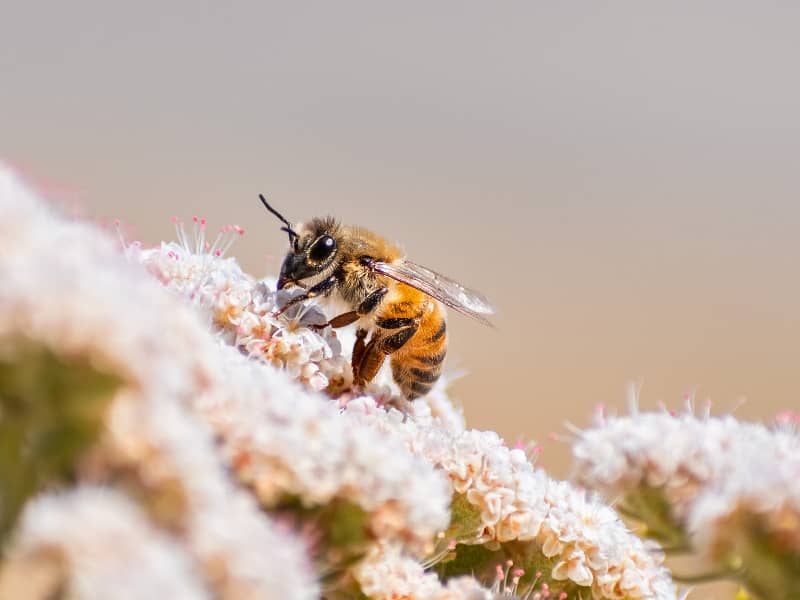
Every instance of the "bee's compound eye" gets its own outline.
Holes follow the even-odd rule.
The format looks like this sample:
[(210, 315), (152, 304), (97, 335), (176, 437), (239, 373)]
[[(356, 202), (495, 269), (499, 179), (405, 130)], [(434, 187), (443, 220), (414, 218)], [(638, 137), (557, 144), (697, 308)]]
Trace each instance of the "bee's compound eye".
[(336, 248), (336, 241), (331, 236), (323, 235), (318, 238), (313, 244), (309, 250), (309, 258), (316, 263), (324, 261), (332, 255)]

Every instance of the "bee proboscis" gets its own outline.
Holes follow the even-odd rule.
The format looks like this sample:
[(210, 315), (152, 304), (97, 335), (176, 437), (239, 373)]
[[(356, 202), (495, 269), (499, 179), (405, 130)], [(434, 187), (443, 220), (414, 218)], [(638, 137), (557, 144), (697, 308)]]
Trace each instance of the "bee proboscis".
[(280, 228), (288, 234), (290, 247), (281, 267), (277, 287), (300, 286), (306, 290), (280, 309), (315, 297), (338, 294), (351, 310), (334, 317), (327, 324), (335, 328), (357, 323), (356, 337), (351, 360), (355, 386), (363, 386), (374, 378), (388, 355), (393, 377), (405, 398), (411, 400), (428, 392), (440, 375), (447, 348), (446, 319), (443, 304), (484, 323), (489, 323), (485, 316), (494, 312), (484, 296), (439, 273), (408, 260), (398, 246), (363, 228), (342, 225), (332, 218), (316, 218), (295, 228), (260, 195), (263, 205), (285, 225)]

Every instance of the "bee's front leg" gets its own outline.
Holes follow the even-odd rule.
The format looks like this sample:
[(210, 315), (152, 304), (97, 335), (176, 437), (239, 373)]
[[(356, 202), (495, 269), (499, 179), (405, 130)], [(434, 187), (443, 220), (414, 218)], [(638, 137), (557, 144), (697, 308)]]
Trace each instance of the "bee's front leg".
[(333, 288), (337, 284), (337, 279), (335, 275), (331, 275), (331, 276), (310, 288), (303, 294), (301, 294), (291, 299), (278, 310), (274, 315), (278, 316), (285, 312), (289, 308), (294, 305), (323, 294)]
[(326, 325), (335, 328), (340, 328), (352, 324), (360, 318), (374, 311), (380, 303), (383, 298), (388, 292), (388, 288), (382, 287), (369, 294), (358, 306), (356, 310), (347, 312), (339, 315), (330, 320)]

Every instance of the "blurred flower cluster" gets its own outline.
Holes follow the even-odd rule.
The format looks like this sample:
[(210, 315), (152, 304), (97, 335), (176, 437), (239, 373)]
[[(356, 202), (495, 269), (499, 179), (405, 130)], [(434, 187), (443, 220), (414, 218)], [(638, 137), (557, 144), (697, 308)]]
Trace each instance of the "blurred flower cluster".
[[(659, 545), (690, 547), (767, 598), (783, 598), (750, 573), (759, 568), (795, 586), (785, 569), (798, 563), (798, 438), (789, 425), (778, 431), (728, 420), (649, 414), (605, 421), (576, 440), (577, 484), (555, 480), (535, 465), (527, 449), (510, 447), (494, 432), (468, 429), (460, 410), (447, 397), (445, 377), (427, 396), (406, 403), (384, 370), (365, 390), (353, 390), (348, 356), (353, 334), (325, 326), (329, 316), (313, 301), (284, 307), (298, 292), (276, 291), (273, 280), (251, 278), (226, 253), (242, 229), (228, 225), (211, 240), (204, 219), (194, 218), (188, 228), (176, 220), (177, 240), (153, 248), (117, 241), (99, 228), (59, 216), (11, 173), (0, 169), (0, 537), (5, 550), (0, 568), (0, 598), (44, 598), (403, 599), (674, 599), (679, 596)], [(623, 499), (616, 508), (647, 523), (644, 539), (634, 534), (601, 495)]]
[(798, 417), (790, 412), (781, 414), (773, 427), (741, 422), (730, 416), (696, 415), (689, 401), (684, 412), (640, 412), (634, 408), (630, 416), (614, 417), (598, 413), (594, 428), (581, 432), (573, 448), (576, 481), (618, 499), (617, 509), (640, 524), (642, 534), (660, 542), (667, 552), (692, 555), (695, 572), (675, 575), (690, 582), (722, 577), (739, 581), (761, 598), (800, 598), (800, 436), (797, 431)]

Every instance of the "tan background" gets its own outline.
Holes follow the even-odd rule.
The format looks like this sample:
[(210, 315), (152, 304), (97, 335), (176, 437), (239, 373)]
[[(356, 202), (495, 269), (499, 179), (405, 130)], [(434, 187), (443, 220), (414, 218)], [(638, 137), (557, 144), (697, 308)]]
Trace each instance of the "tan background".
[(724, 413), (746, 397), (737, 414), (760, 419), (799, 405), (800, 284), (797, 278), (800, 171), (800, 4), (791, 2), (591, 3), (353, 3), (177, 2), (96, 2), (4, 3), (0, 25), (0, 155), (44, 183), (53, 196), (98, 218), (121, 218), (146, 242), (172, 237), (169, 216), (203, 214), (215, 225), (234, 221), (249, 231), (232, 252), (254, 273), (274, 273), (287, 242), (255, 197), (262, 190), (294, 221), (327, 212), (402, 241), (413, 258), (486, 292), (498, 307), (495, 331), (454, 316), (451, 320), (451, 367), (469, 372), (453, 389), (473, 426), (497, 429), (511, 441), (523, 436), (545, 440), (543, 462), (558, 474), (567, 473), (567, 446), (546, 439), (568, 421), (584, 426), (597, 402), (622, 409), (626, 381), (641, 381), (644, 406), (677, 405), (688, 392)]

